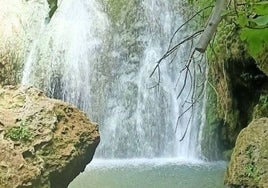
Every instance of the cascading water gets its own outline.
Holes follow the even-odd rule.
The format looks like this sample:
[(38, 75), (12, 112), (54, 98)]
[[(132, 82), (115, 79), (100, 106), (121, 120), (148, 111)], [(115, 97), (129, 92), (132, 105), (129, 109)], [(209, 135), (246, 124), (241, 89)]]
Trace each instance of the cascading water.
[[(149, 76), (154, 67), (156, 62), (166, 50), (172, 34), (183, 21), (176, 4), (176, 0), (143, 0), (120, 3), (106, 0), (101, 3), (94, 0), (89, 1), (79, 0), (63, 0), (50, 22), (45, 28), (41, 37), (33, 43), (33, 47), (26, 60), (22, 83), (35, 85), (46, 91), (49, 95), (66, 101), (76, 105), (88, 114), (91, 119), (100, 123), (101, 142), (97, 150), (96, 157), (101, 158), (139, 158), (170, 157), (195, 158), (199, 155), (198, 146), (198, 125), (190, 124), (186, 135), (183, 141), (179, 141), (185, 131), (191, 112), (187, 112), (179, 121), (177, 132), (175, 132), (178, 115), (187, 108), (183, 106), (189, 88), (186, 84), (185, 93), (177, 100), (179, 88), (183, 83), (183, 79), (176, 85), (178, 74), (187, 55), (183, 49), (179, 51), (172, 64), (166, 63), (161, 64), (160, 84), (156, 87), (152, 87), (160, 81), (156, 72), (151, 79)], [(183, 37), (182, 33), (178, 35), (177, 40)]]
[(98, 54), (95, 52), (101, 53), (103, 36), (107, 27), (107, 20), (105, 14), (99, 11), (99, 5), (96, 1), (69, 0), (63, 2), (57, 12), (57, 16), (55, 16), (43, 31), (42, 36), (39, 40), (33, 43), (34, 47), (30, 53), (25, 65), (25, 69), (23, 73), (22, 84), (33, 84), (44, 89), (49, 95), (56, 97), (77, 105), (88, 113), (90, 106), (90, 95), (91, 87), (90, 83), (92, 70), (91, 69), (90, 63), (98, 60)]

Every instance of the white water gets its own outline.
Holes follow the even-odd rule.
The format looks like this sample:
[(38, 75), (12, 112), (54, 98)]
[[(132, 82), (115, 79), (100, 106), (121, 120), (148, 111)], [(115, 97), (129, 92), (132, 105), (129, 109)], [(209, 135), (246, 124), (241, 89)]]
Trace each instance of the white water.
[[(46, 25), (44, 31), (34, 43), (25, 62), (22, 83), (35, 85), (46, 91), (49, 95), (66, 101), (76, 105), (88, 114), (91, 119), (100, 123), (101, 141), (95, 157), (108, 159), (119, 158), (159, 158), (163, 157), (182, 158), (189, 160), (197, 159), (200, 155), (199, 146), (199, 124), (192, 122), (183, 141), (179, 141), (185, 130), (191, 111), (187, 113), (180, 119), (177, 132), (175, 130), (178, 115), (185, 110), (187, 106), (182, 107), (189, 87), (187, 84), (185, 90), (180, 99), (176, 99), (180, 87), (176, 87), (177, 78), (183, 62), (188, 54), (183, 50), (179, 51), (173, 64), (163, 63), (161, 67), (161, 86), (150, 89), (158, 80), (157, 73), (150, 79), (149, 76), (153, 69), (156, 62), (167, 49), (169, 40), (176, 29), (183, 21), (179, 11), (174, 9), (175, 0), (142, 0), (134, 7), (123, 7), (121, 13), (129, 15), (134, 19), (123, 16), (115, 22), (105, 11), (104, 6), (95, 0), (86, 1), (82, 0), (63, 0), (50, 23)], [(176, 40), (182, 38), (185, 33), (179, 33)], [(183, 85), (183, 79), (180, 79), (179, 86)]]

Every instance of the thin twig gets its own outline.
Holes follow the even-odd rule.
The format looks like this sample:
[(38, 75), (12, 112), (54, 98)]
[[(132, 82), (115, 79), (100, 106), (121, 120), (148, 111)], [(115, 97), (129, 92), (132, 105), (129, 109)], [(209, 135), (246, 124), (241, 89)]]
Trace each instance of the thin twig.
[(191, 120), (192, 120), (193, 112), (192, 112), (189, 118), (187, 123), (186, 128), (183, 135), (179, 140), (181, 142), (185, 137), (188, 130), (189, 125)]
[(158, 67), (159, 67), (160, 63), (175, 51), (177, 50), (180, 45), (188, 41), (188, 40), (192, 40), (191, 39), (196, 37), (201, 34), (204, 30), (200, 30), (187, 37), (179, 43), (165, 53), (157, 62), (155, 67), (149, 77), (153, 77), (152, 76), (155, 72)]
[(180, 97), (186, 85), (188, 74), (190, 71), (189, 67), (192, 61), (194, 55), (196, 51), (195, 49), (194, 49), (191, 54), (185, 67), (186, 67), (186, 70), (184, 82), (182, 87), (178, 95), (177, 94), (177, 99)]

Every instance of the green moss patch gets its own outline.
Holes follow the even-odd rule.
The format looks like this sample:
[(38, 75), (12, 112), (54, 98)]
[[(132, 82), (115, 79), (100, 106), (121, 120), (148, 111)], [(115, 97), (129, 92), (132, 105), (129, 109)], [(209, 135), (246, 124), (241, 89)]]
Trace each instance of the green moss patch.
[(17, 126), (19, 127), (14, 127), (8, 130), (8, 131), (5, 135), (6, 138), (9, 138), (14, 141), (18, 141), (27, 142), (32, 140), (32, 134), (28, 128), (24, 126)]

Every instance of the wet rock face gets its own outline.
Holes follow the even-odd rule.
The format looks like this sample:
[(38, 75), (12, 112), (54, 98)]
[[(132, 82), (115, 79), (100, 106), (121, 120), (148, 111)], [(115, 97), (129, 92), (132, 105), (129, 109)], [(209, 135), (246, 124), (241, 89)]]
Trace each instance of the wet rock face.
[(58, 100), (50, 99), (43, 95), (41, 91), (31, 87), (21, 87), (7, 86), (0, 89), (0, 184), (0, 188), (13, 187), (43, 187), (60, 188), (67, 187), (70, 182), (80, 173), (91, 160), (93, 156), (100, 139), (98, 131), (98, 126), (88, 120), (85, 114), (73, 106)]
[(239, 187), (262, 188), (268, 188), (268, 126), (268, 118), (261, 118), (257, 119), (250, 123), (248, 127), (242, 130), (237, 139), (236, 143), (231, 159), (230, 163), (228, 167), (225, 179), (225, 183), (231, 187)]

